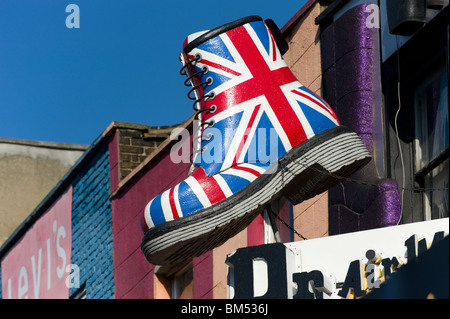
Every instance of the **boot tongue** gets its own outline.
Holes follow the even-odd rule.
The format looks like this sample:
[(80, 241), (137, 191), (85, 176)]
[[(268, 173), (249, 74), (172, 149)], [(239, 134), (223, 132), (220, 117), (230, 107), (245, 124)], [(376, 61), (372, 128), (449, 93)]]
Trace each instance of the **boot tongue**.
[[(194, 33), (186, 37), (186, 38), (183, 43), (183, 47), (182, 52), (180, 55), (180, 60), (183, 65), (187, 64), (188, 59), (187, 54), (184, 49), (186, 45), (187, 45), (197, 38), (209, 31), (210, 30), (204, 30), (206, 31), (202, 31)], [(200, 166), (196, 164), (192, 163), (187, 176), (191, 176)], [(199, 143), (198, 145), (194, 145), (194, 148), (196, 148), (198, 152), (201, 146)], [(194, 132), (194, 134), (198, 134), (198, 130), (197, 132)]]
[(198, 32), (192, 34), (187, 37), (186, 38), (183, 43), (183, 52), (185, 47), (185, 46), (190, 43), (197, 38), (209, 31), (210, 30), (207, 30)]

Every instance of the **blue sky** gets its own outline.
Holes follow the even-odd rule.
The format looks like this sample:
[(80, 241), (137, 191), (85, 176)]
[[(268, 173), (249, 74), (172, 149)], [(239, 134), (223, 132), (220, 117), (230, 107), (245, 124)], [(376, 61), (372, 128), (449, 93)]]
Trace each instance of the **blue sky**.
[[(179, 58), (183, 41), (187, 35), (199, 31), (214, 28), (228, 22), (250, 15), (260, 15), (263, 19), (272, 18), (281, 29), (307, 0), (209, 0), (199, 1), (167, 0), (163, 1), (135, 0), (0, 0), (0, 137), (7, 138), (82, 144), (91, 144), (112, 121), (128, 122), (149, 125), (173, 125), (183, 122), (193, 113), (191, 101), (186, 98), (188, 90), (183, 84), (184, 78), (178, 74), (181, 65)], [(71, 14), (65, 10), (69, 4), (76, 4), (80, 12), (80, 28), (66, 28), (66, 18)]]

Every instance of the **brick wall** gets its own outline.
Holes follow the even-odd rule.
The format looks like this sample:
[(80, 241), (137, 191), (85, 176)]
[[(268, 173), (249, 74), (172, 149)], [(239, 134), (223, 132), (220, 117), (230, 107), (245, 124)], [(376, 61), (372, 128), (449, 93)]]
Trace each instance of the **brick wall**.
[[(80, 271), (80, 284), (86, 288), (86, 299), (105, 299), (114, 298), (113, 255), (113, 245), (111, 211), (111, 203), (109, 197), (110, 186), (109, 181), (109, 155), (106, 146), (101, 148), (77, 176), (73, 182), (72, 225), (72, 264), (76, 264)], [(71, 288), (70, 295), (76, 294), (78, 289)]]
[(118, 152), (119, 156), (118, 160), (119, 168), (119, 181), (123, 180), (129, 173), (133, 170), (166, 139), (168, 138), (173, 127), (165, 126), (152, 127), (143, 125), (131, 124), (124, 124), (122, 125), (118, 125), (117, 129), (118, 139)]
[[(284, 35), (289, 44), (289, 49), (284, 56), (285, 61), (302, 84), (317, 94), (322, 96), (322, 76), (321, 59), (320, 34), (319, 26), (315, 24), (315, 19), (320, 13), (320, 6), (319, 2), (309, 1), (310, 5), (299, 20), (290, 28), (289, 32), (285, 32)], [(316, 196), (293, 207), (294, 221), (294, 229), (308, 239), (322, 237), (328, 235), (328, 192), (324, 192)], [(299, 236), (295, 235), (294, 240), (300, 240)]]

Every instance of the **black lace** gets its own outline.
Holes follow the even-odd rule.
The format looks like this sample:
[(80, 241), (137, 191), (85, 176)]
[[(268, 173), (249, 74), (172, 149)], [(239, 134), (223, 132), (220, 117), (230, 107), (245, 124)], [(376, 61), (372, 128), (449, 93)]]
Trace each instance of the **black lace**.
[[(184, 81), (184, 86), (193, 86), (187, 94), (187, 95), (190, 100), (194, 100), (193, 108), (196, 112), (193, 119), (198, 119), (201, 113), (206, 112), (213, 114), (218, 108), (214, 105), (208, 108), (201, 108), (199, 103), (203, 100), (207, 101), (215, 98), (215, 94), (212, 90), (207, 94), (197, 97), (195, 95), (195, 91), (201, 88), (205, 90), (207, 86), (212, 85), (213, 81), (213, 77), (208, 77), (203, 81), (202, 79), (209, 71), (208, 67), (205, 65), (198, 71), (192, 74), (187, 73), (187, 68), (191, 65), (195, 67), (197, 63), (202, 60), (201, 54), (197, 53), (193, 59), (188, 61), (180, 70), (180, 75), (189, 77)], [(194, 146), (197, 139), (204, 140), (210, 140), (212, 138), (212, 134), (208, 134), (205, 139), (203, 139), (203, 130), (209, 127), (213, 127), (215, 123), (214, 120), (208, 120), (210, 121), (201, 122), (200, 126), (204, 127), (201, 132), (200, 136), (199, 136), (193, 140), (193, 153), (190, 154), (190, 162), (193, 163), (193, 158), (198, 152), (202, 153), (206, 150), (207, 146), (205, 146), (199, 150), (195, 150)], [(191, 84), (193, 83), (192, 79), (198, 76), (200, 79), (199, 83), (195, 85)], [(194, 93), (194, 96), (191, 95)]]

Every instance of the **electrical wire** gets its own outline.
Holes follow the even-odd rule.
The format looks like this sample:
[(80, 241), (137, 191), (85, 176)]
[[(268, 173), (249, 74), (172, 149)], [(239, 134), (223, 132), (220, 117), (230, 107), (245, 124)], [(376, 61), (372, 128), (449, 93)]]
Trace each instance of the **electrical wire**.
[(402, 173), (401, 199), (401, 204), (399, 220), (397, 221), (397, 225), (399, 225), (403, 216), (404, 196), (405, 185), (406, 183), (405, 168), (403, 156), (403, 152), (401, 146), (398, 130), (398, 116), (401, 110), (401, 91), (400, 60), (399, 48), (398, 39), (398, 35), (396, 35), (396, 45), (397, 53), (396, 51), (397, 59), (398, 74), (397, 81), (397, 88), (398, 108), (396, 112), (394, 122), (396, 138), (400, 157)]

